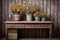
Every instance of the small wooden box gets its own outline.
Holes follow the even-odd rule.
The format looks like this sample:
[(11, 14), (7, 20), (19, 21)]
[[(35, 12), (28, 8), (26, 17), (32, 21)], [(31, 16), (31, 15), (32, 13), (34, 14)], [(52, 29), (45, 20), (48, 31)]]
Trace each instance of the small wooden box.
[(8, 33), (8, 39), (11, 40), (17, 40), (17, 31), (15, 30), (9, 30)]

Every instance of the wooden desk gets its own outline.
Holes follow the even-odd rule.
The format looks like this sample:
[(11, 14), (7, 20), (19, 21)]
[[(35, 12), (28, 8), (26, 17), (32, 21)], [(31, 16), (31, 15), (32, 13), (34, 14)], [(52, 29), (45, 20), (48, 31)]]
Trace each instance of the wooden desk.
[[(32, 28), (30, 29), (36, 28), (37, 30), (37, 28), (41, 29), (41, 28), (45, 29), (46, 28), (50, 29), (49, 34), (50, 34), (49, 39), (50, 40), (51, 40), (51, 34), (52, 26), (52, 22), (50, 21), (6, 21), (4, 22), (5, 24), (5, 34), (7, 39), (10, 40), (18, 40), (17, 36), (18, 34), (17, 33), (17, 29), (20, 29), (25, 28), (23, 29), (28, 28)], [(10, 29), (10, 30), (9, 31), (9, 29)]]

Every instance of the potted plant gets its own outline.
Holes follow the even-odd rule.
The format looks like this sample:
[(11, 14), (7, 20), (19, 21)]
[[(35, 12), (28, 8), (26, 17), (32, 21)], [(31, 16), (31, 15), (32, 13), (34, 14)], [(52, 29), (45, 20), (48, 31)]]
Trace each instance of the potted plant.
[(45, 21), (46, 19), (46, 13), (44, 11), (40, 11), (41, 15), (40, 13), (41, 19), (41, 21)]
[(33, 14), (35, 18), (35, 21), (39, 21), (40, 19), (40, 13), (41, 12), (37, 11)]
[(26, 9), (26, 15), (27, 21), (31, 21), (32, 19), (32, 12), (28, 6)]
[(15, 5), (11, 5), (10, 10), (11, 8), (11, 11), (14, 15), (14, 20), (17, 21), (18, 21), (22, 14), (22, 7), (24, 6), (17, 4), (13, 4)]
[(26, 17), (27, 21), (31, 21), (32, 20), (32, 16), (34, 9), (32, 5), (28, 5), (26, 6), (25, 7)]

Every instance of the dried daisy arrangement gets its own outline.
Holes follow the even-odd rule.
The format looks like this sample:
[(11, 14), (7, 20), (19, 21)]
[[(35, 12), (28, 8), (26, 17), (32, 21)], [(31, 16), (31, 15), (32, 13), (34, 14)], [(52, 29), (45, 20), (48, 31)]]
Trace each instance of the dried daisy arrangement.
[(16, 3), (16, 4), (10, 6), (9, 8), (10, 12), (11, 12), (15, 15), (13, 15), (14, 17), (15, 22), (16, 21), (20, 20), (20, 19), (22, 15), (23, 10), (23, 6), (19, 4)]
[(10, 6), (10, 11), (15, 14), (18, 15), (16, 14), (21, 14), (23, 11), (23, 6), (19, 4), (15, 4)]

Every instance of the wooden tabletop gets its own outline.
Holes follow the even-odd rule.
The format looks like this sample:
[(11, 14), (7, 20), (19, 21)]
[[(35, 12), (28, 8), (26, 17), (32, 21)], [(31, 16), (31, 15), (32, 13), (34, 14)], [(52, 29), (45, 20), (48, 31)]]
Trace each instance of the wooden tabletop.
[(54, 23), (51, 21), (6, 21), (3, 23)]

